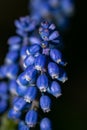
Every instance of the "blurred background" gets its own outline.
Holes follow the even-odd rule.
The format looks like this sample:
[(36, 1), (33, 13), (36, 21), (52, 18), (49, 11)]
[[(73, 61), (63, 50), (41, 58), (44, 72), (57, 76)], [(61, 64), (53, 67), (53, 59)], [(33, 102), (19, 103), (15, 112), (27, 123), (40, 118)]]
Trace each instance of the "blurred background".
[[(85, 20), (84, 7), (80, 1), (81, 0), (76, 0), (75, 3), (75, 13), (72, 19), (71, 25), (67, 31), (63, 33), (61, 32), (65, 46), (65, 56), (68, 62), (67, 70), (68, 72), (69, 79), (62, 88), (62, 91), (63, 95), (53, 103), (53, 109), (51, 113), (50, 114), (51, 120), (53, 121), (54, 129), (57, 130), (83, 130), (87, 129), (87, 65), (86, 54), (87, 50), (86, 45), (86, 41), (84, 40), (85, 36), (84, 34), (85, 28)], [(3, 64), (4, 60), (4, 58), (8, 49), (8, 46), (6, 42), (9, 36), (16, 34), (15, 33), (14, 20), (19, 18), (20, 16), (24, 16), (28, 14), (29, 13), (28, 8), (28, 0), (14, 0), (16, 1), (8, 0), (0, 0), (0, 65)]]

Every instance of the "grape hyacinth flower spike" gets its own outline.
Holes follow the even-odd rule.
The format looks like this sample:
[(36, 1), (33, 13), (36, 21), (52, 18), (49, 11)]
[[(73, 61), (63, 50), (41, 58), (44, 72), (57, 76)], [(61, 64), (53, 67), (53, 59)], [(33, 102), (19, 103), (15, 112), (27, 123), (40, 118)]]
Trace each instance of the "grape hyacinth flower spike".
[[(16, 91), (19, 98), (17, 100), (13, 105), (12, 112), (10, 113), (14, 116), (11, 118), (18, 118), (19, 117), (19, 113), (20, 111), (22, 117), (22, 113), (25, 113), (24, 118), (25, 116), (25, 121), (23, 118), (22, 123), (23, 128), (27, 128), (35, 127), (36, 123), (37, 124), (39, 118), (38, 108), (40, 107), (43, 112), (45, 113), (50, 112), (52, 103), (51, 96), (51, 95), (57, 98), (62, 94), (61, 85), (60, 87), (60, 82), (64, 83), (67, 79), (67, 76), (64, 68), (66, 63), (63, 57), (62, 53), (59, 49), (59, 47), (57, 50), (57, 44), (60, 44), (59, 38), (60, 36), (59, 32), (57, 30), (55, 25), (54, 24), (47, 21), (43, 21), (45, 22), (41, 22), (41, 26), (39, 29), (41, 40), (40, 44), (34, 44), (27, 46), (25, 50), (26, 54), (26, 58), (23, 61), (24, 70), (23, 71), (17, 78), (17, 83), (18, 87), (16, 87)], [(50, 120), (47, 118), (45, 118), (41, 120), (40, 127), (41, 130), (52, 130), (52, 128)], [(17, 112), (18, 113), (18, 117), (16, 116)], [(41, 44), (44, 43), (44, 45)], [(19, 129), (21, 128), (20, 126)]]

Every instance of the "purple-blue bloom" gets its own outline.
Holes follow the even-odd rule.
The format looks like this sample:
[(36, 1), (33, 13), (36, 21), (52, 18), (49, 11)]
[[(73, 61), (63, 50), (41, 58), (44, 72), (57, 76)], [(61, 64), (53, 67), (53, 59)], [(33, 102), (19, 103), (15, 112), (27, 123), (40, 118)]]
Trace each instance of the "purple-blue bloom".
[(27, 112), (25, 119), (26, 124), (30, 127), (34, 127), (37, 123), (38, 117), (38, 113), (34, 110), (29, 110), (31, 111)]

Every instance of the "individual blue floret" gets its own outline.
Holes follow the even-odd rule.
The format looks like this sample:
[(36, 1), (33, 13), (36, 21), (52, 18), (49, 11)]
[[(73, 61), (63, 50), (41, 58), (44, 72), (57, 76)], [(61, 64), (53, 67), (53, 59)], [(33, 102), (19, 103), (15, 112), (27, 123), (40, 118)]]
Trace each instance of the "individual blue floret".
[(16, 82), (16, 80), (12, 80), (10, 81), (9, 82), (9, 90), (11, 94), (16, 95), (17, 95), (17, 90), (16, 92), (18, 85)]
[(27, 112), (25, 119), (26, 124), (30, 127), (34, 127), (37, 123), (38, 117), (38, 113), (34, 110), (29, 110), (31, 111)]
[(17, 86), (16, 91), (18, 96), (24, 96), (26, 91), (27, 91), (27, 87), (26, 86), (18, 85), (18, 88)]
[(68, 79), (68, 77), (66, 72), (63, 68), (59, 68), (61, 69), (58, 71), (60, 71), (59, 76), (57, 79), (63, 83), (65, 83)]
[(49, 118), (46, 117), (42, 119), (40, 123), (40, 130), (52, 130), (52, 126), (51, 122)]
[(24, 97), (25, 101), (30, 103), (32, 101), (36, 98), (37, 94), (37, 92), (38, 92), (36, 87), (34, 86), (29, 86), (26, 92), (25, 93)]
[(51, 109), (51, 99), (46, 95), (42, 95), (40, 98), (40, 105), (41, 109), (45, 112), (49, 112)]
[(47, 78), (46, 74), (40, 74), (42, 75), (38, 76), (37, 81), (37, 86), (41, 92), (46, 92), (48, 85), (48, 76)]
[(39, 45), (35, 44), (30, 46), (29, 46), (26, 51), (27, 55), (35, 55), (41, 52), (41, 47)]
[(25, 100), (23, 98), (19, 97), (17, 100), (17, 102), (16, 100), (13, 106), (13, 109), (16, 111), (21, 111), (25, 109), (23, 108), (25, 108), (27, 104)]
[(26, 68), (30, 66), (30, 65), (34, 65), (35, 59), (35, 57), (31, 55), (29, 56), (27, 56), (24, 60), (23, 64), (24, 68)]
[(17, 48), (21, 48), (20, 47), (22, 40), (19, 36), (11, 36), (8, 40), (8, 45), (12, 46), (17, 49)]
[(22, 46), (20, 52), (20, 56), (23, 60), (27, 57), (27, 53), (26, 52), (27, 46), (25, 45), (26, 46)]
[[(25, 85), (25, 87), (29, 85), (29, 83), (26, 79), (25, 76), (25, 72), (23, 72), (18, 76), (17, 80), (17, 84), (20, 86), (24, 87)], [(20, 89), (20, 88), (19, 87), (19, 89)]]
[(17, 61), (19, 57), (19, 52), (17, 51), (12, 51), (14, 50), (10, 51), (9, 51), (6, 56), (5, 61), (6, 64), (11, 64)]
[(18, 64), (14, 64), (16, 63), (8, 65), (8, 70), (10, 71), (7, 71), (6, 76), (10, 79), (16, 79), (16, 77), (18, 73), (19, 69)]
[(63, 60), (63, 56), (61, 52), (57, 49), (51, 49), (50, 52), (50, 56), (52, 60), (58, 64), (65, 66), (67, 63)]
[(21, 115), (21, 112), (17, 111), (13, 110), (15, 109), (10, 109), (8, 113), (8, 117), (11, 119), (20, 119)]
[(35, 69), (42, 71), (46, 69), (47, 62), (47, 58), (44, 54), (40, 54), (37, 58), (36, 56), (35, 63)]
[(22, 121), (20, 122), (19, 122), (18, 126), (18, 130), (30, 130), (30, 128), (25, 124), (26, 123)]
[(59, 68), (57, 64), (52, 62), (51, 61), (48, 65), (48, 72), (52, 79), (57, 79), (59, 76)]
[(28, 82), (29, 80), (30, 85), (31, 84), (35, 83), (36, 78), (38, 73), (37, 74), (37, 70), (33, 67), (35, 66), (29, 66), (25, 71), (25, 77)]
[(60, 95), (61, 97), (62, 92), (61, 94), (61, 88), (59, 83), (55, 81), (53, 81), (48, 89), (47, 88), (48, 93), (49, 93), (56, 97), (57, 99)]

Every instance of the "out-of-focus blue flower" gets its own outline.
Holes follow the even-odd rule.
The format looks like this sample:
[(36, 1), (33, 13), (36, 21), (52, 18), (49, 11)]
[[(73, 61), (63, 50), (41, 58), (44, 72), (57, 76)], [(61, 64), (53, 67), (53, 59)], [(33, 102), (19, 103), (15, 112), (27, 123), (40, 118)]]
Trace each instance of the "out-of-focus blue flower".
[(17, 49), (18, 46), (19, 48), (22, 41), (20, 37), (18, 36), (13, 36), (9, 38), (8, 41), (8, 45), (11, 46), (15, 46), (13, 47)]
[(1, 79), (6, 78), (6, 75), (8, 71), (8, 65), (4, 64), (6, 65), (0, 66), (0, 77)]
[(21, 115), (21, 112), (20, 111), (16, 111), (13, 109), (11, 109), (10, 111), (9, 109), (8, 116), (10, 119), (20, 119)]
[(27, 46), (23, 46), (20, 51), (20, 56), (23, 60), (24, 59), (27, 57), (27, 53), (26, 52)]
[(34, 110), (29, 110), (31, 111), (27, 112), (25, 119), (26, 124), (30, 127), (34, 127), (36, 125), (38, 117), (38, 113)]
[(8, 86), (6, 82), (0, 82), (0, 95), (5, 94), (8, 92)]
[(16, 80), (12, 80), (10, 81), (9, 82), (9, 90), (11, 94), (16, 95), (17, 94), (17, 90), (16, 92), (18, 85), (16, 82)]
[(6, 56), (5, 60), (6, 64), (11, 64), (17, 61), (19, 57), (19, 52), (17, 51), (9, 51)]
[(42, 119), (40, 123), (40, 130), (52, 130), (52, 126), (51, 121), (47, 118), (46, 117)]
[[(39, 17), (38, 24), (39, 22), (41, 19), (41, 18), (54, 19), (54, 21), (56, 21), (58, 27), (62, 30), (63, 30), (67, 27), (67, 23), (66, 20), (69, 20), (73, 14), (74, 10), (74, 1), (72, 0), (45, 0), (47, 1), (43, 0), (31, 0), (30, 3), (29, 9), (30, 9), (32, 16), (36, 18), (37, 20)], [(33, 11), (32, 9), (33, 7)]]
[(28, 16), (24, 16), (26, 17), (20, 17), (20, 19), (19, 20), (15, 20), (15, 22), (14, 23), (17, 28), (17, 29), (16, 33), (19, 34), (19, 35), (25, 37), (23, 36), (28, 36), (28, 33), (32, 31), (36, 28), (36, 24), (35, 20), (33, 20)]
[(7, 71), (6, 76), (10, 79), (16, 79), (16, 77), (18, 73), (19, 69), (18, 64), (12, 64), (8, 65), (8, 70), (10, 71)]
[(25, 108), (27, 104), (25, 100), (24, 99), (19, 97), (17, 100), (17, 102), (16, 100), (13, 106), (13, 109), (16, 111), (21, 111)]
[(19, 121), (18, 130), (30, 130), (30, 129), (22, 120), (20, 123)]
[(30, 67), (29, 66), (34, 64), (35, 60), (35, 57), (31, 55), (29, 56), (27, 56), (24, 60), (23, 64), (24, 68)]
[(34, 55), (40, 52), (41, 52), (41, 47), (39, 45), (35, 44), (33, 45), (28, 47), (26, 51), (27, 54), (30, 55)]
[(0, 113), (3, 113), (7, 108), (8, 104), (7, 100), (1, 99), (0, 100)]
[(43, 94), (40, 98), (40, 105), (41, 109), (45, 112), (49, 112), (51, 108), (51, 100), (48, 96), (44, 95)]

